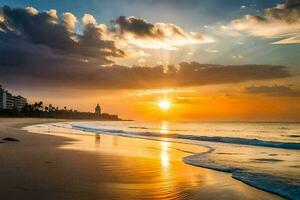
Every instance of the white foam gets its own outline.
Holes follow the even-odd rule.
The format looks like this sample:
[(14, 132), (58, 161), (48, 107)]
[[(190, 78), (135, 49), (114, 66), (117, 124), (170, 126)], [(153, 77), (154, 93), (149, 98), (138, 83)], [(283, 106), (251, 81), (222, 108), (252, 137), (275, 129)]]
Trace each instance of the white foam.
[(217, 164), (213, 161), (209, 161), (208, 157), (211, 152), (207, 152), (199, 154), (196, 154), (183, 158), (184, 162), (191, 165), (196, 166), (202, 167), (219, 171), (231, 173), (232, 177), (256, 188), (279, 195), (286, 198), (294, 200), (300, 200), (300, 184), (296, 183), (292, 183), (287, 180), (270, 174), (257, 172), (251, 172), (246, 169), (230, 167), (231, 166), (222, 166)]
[(99, 133), (116, 134), (124, 134), (137, 135), (151, 137), (167, 137), (179, 139), (184, 139), (200, 141), (217, 142), (224, 143), (237, 144), (246, 145), (259, 146), (276, 148), (291, 149), (300, 149), (300, 143), (271, 141), (260, 140), (258, 139), (253, 139), (234, 137), (209, 136), (184, 135), (178, 134), (163, 134), (155, 132), (136, 132), (126, 131), (118, 129), (111, 129), (95, 128), (91, 128), (83, 126), (76, 125), (72, 125), (72, 127), (79, 130), (95, 132)]

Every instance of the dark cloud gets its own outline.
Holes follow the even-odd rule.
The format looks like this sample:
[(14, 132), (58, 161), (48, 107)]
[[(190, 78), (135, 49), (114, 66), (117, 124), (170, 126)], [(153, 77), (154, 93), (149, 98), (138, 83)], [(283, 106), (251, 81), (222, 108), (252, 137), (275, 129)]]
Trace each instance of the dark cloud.
[(112, 31), (115, 33), (116, 37), (120, 38), (124, 40), (128, 43), (133, 44), (139, 47), (143, 48), (160, 49), (177, 50), (177, 47), (185, 45), (193, 44), (208, 43), (214, 42), (213, 39), (202, 34), (197, 32), (186, 32), (180, 27), (174, 24), (168, 23), (156, 23), (152, 24), (141, 18), (137, 18), (133, 16), (129, 17), (121, 16), (113, 21), (114, 25), (115, 25)]
[(121, 16), (115, 20), (114, 23), (119, 26), (118, 27), (121, 33), (128, 32), (134, 33), (136, 35), (142, 37), (163, 37), (163, 33), (158, 30), (155, 33), (154, 26), (154, 25), (145, 21), (145, 20), (140, 18), (130, 17)]
[(33, 65), (20, 66), (0, 67), (0, 79), (10, 84), (50, 87), (67, 87), (89, 89), (143, 89), (158, 88), (175, 87), (198, 86), (213, 84), (236, 83), (255, 80), (263, 80), (290, 77), (290, 74), (286, 71), (286, 67), (262, 65), (250, 65), (232, 66), (199, 64), (195, 62), (191, 63), (181, 63), (177, 69), (170, 65), (171, 70), (164, 71), (163, 66), (147, 67), (140, 67), (138, 66), (130, 67), (115, 65), (107, 67), (97, 67), (91, 64), (77, 61), (70, 58), (69, 60), (61, 59), (62, 60), (49, 61), (42, 67), (32, 61), (27, 61)]
[(81, 62), (83, 61), (88, 62), (90, 61), (100, 65), (112, 63), (107, 57), (123, 57), (125, 53), (116, 47), (113, 41), (104, 40), (102, 37), (103, 31), (101, 28), (91, 24), (86, 25), (82, 34), (78, 34), (72, 31), (77, 21), (75, 17), (70, 13), (65, 13), (63, 19), (61, 19), (56, 16), (52, 15), (48, 12), (34, 12), (33, 8), (27, 9), (23, 9), (19, 8), (13, 9), (5, 5), (1, 10), (1, 11), (0, 30), (0, 53), (0, 65), (23, 65), (27, 63), (30, 65), (39, 61), (41, 66), (47, 61), (62, 61), (66, 62), (70, 60)]
[(266, 13), (268, 17), (274, 20), (274, 19), (284, 21), (291, 24), (299, 22), (300, 14), (300, 0), (288, 0), (283, 4), (279, 4), (274, 8), (270, 8), (266, 10)]
[(276, 85), (272, 86), (253, 86), (247, 87), (245, 88), (247, 93), (256, 94), (258, 94), (270, 96), (279, 96), (296, 97), (300, 97), (300, 90), (297, 90), (293, 89), (289, 86), (283, 86)]
[(186, 37), (186, 34), (180, 27), (173, 24), (167, 23), (159, 23), (155, 24), (149, 23), (145, 20), (141, 18), (131, 17), (121, 16), (114, 21), (114, 22), (117, 26), (118, 29), (121, 33), (128, 32), (135, 34), (136, 36), (143, 37), (151, 37), (161, 39), (168, 37), (166, 33), (165, 32), (164, 28), (168, 28), (174, 36), (175, 35), (182, 37)]
[(281, 66), (261, 65), (218, 65), (202, 64), (195, 62), (191, 63), (181, 63), (180, 68), (176, 75), (178, 76), (178, 81), (179, 85), (199, 85), (216, 84), (231, 83), (235, 83), (253, 80), (259, 80), (290, 77), (289, 71), (286, 71), (286, 67)]

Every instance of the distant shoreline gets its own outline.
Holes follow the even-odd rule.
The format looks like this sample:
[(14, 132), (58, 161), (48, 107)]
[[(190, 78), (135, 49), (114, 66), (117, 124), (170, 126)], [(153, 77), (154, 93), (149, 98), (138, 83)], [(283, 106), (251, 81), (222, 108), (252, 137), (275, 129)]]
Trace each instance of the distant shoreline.
[(0, 118), (4, 119), (7, 118), (7, 119), (11, 118), (24, 119), (28, 118), (33, 119), (45, 119), (62, 120), (75, 120), (98, 121), (134, 121), (136, 120), (124, 119), (108, 119), (86, 118), (68, 118), (52, 117), (46, 117), (38, 116), (40, 117), (32, 116), (4, 116), (0, 115)]
[(72, 109), (68, 109), (66, 106), (62, 108), (56, 107), (51, 104), (47, 105), (49, 106), (44, 105), (42, 101), (38, 102), (36, 102), (33, 104), (26, 103), (23, 107), (9, 107), (11, 108), (0, 107), (0, 116), (5, 117), (15, 117), (44, 118), (67, 119), (83, 119), (90, 120), (113, 121), (118, 121), (122, 120), (119, 116), (115, 114), (105, 113), (101, 112), (101, 108), (98, 103), (95, 109), (95, 112), (84, 112)]

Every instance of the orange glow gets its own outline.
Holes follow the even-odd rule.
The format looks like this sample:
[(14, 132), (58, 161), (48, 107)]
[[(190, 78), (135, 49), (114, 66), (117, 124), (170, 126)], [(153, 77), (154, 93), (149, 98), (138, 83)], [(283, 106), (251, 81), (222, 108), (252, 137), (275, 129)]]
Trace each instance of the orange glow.
[[(300, 112), (299, 98), (291, 97), (282, 97), (255, 95), (253, 94), (250, 95), (243, 92), (244, 84), (236, 85), (238, 89), (231, 89), (234, 87), (222, 86), (204, 86), (200, 88), (160, 89), (150, 90), (126, 90), (104, 91), (86, 91), (82, 90), (63, 93), (64, 98), (56, 98), (43, 93), (43, 97), (31, 95), (33, 99), (28, 101), (33, 102), (34, 99), (39, 99), (43, 101), (45, 105), (57, 105), (61, 107), (65, 105), (71, 108), (81, 111), (89, 111), (93, 112), (95, 106), (99, 102), (104, 112), (117, 114), (124, 119), (162, 121), (166, 120), (170, 121), (205, 120), (289, 120), (300, 120), (299, 112)], [(169, 103), (167, 111), (163, 109), (159, 104), (165, 100)]]
[(159, 106), (161, 110), (169, 110), (171, 106), (171, 105), (170, 101), (165, 99), (166, 100), (162, 100), (159, 102)]

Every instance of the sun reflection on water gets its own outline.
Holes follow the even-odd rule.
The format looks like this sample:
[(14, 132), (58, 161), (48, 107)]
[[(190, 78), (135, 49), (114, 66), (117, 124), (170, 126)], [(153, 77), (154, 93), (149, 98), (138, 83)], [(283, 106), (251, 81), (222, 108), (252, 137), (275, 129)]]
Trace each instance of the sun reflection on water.
[[(170, 161), (169, 155), (169, 151), (168, 153), (170, 143), (166, 141), (162, 141), (161, 144), (161, 149), (160, 158), (162, 167), (167, 168), (169, 165), (169, 159)], [(168, 123), (167, 121), (163, 121), (161, 124), (160, 133), (163, 134), (168, 134), (169, 132), (169, 128)], [(165, 138), (166, 140), (168, 139), (166, 138)]]
[(168, 121), (163, 121), (161, 124), (160, 133), (163, 134), (168, 134), (169, 132), (169, 130)]
[(162, 167), (166, 168), (169, 167), (169, 162), (170, 160), (169, 155), (169, 151), (168, 153), (170, 143), (168, 142), (161, 142), (161, 149), (160, 158)]

